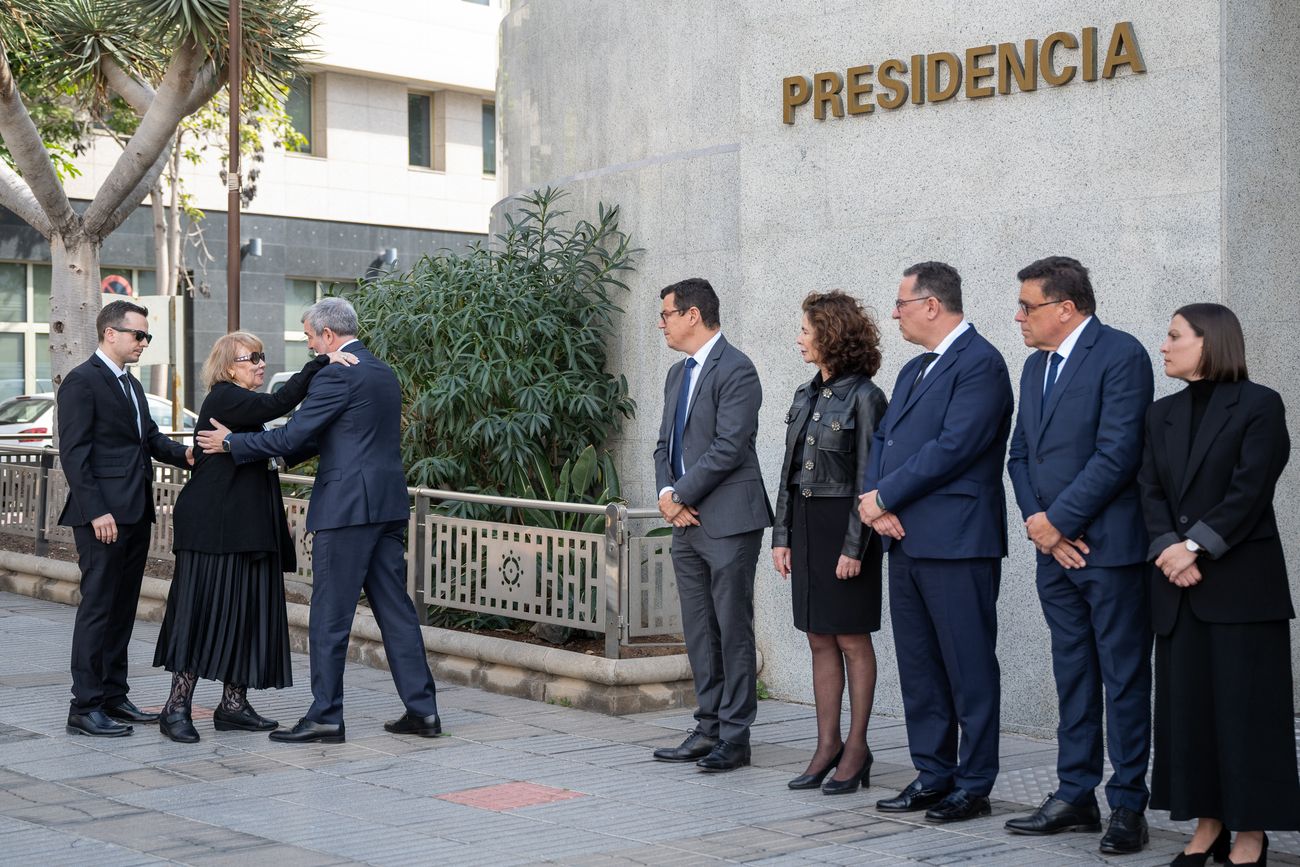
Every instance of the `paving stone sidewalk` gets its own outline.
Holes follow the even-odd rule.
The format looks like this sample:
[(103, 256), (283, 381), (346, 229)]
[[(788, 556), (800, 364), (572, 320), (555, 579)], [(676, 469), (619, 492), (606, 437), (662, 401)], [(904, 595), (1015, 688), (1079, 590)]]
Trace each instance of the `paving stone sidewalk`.
[[(919, 864), (1058, 865), (1095, 862), (1129, 865), (1167, 864), (1180, 849), (1187, 829), (1153, 813), (1152, 847), (1140, 855), (1106, 859), (1096, 851), (1097, 835), (1018, 838), (1002, 831), (1004, 820), (1038, 802), (1053, 785), (1054, 744), (1011, 735), (1002, 739), (1003, 768), (991, 817), (944, 828), (877, 814), (872, 804), (912, 779), (902, 724), (895, 719), (873, 719), (871, 738), (877, 760), (869, 791), (837, 797), (786, 790), (785, 781), (803, 770), (814, 746), (812, 709), (803, 705), (762, 701), (754, 732), (753, 767), (717, 776), (651, 760), (650, 748), (677, 743), (694, 722), (688, 712), (665, 712), (618, 718), (453, 686), (439, 690), (445, 737), (432, 740), (387, 735), (381, 725), (402, 711), (387, 673), (349, 664), (346, 678), (347, 744), (298, 748), (271, 742), (262, 734), (218, 732), (199, 720), (200, 744), (174, 745), (146, 726), (128, 738), (102, 740), (65, 734), (72, 607), (0, 593), (0, 865), (273, 864), (277, 866), (345, 864), (714, 864)], [(141, 622), (131, 644), (133, 699), (142, 706), (158, 706), (166, 696), (170, 676), (150, 667), (158, 626)], [(291, 725), (310, 702), (306, 656), (294, 655), (294, 688), (252, 695), (258, 710)], [(1271, 862), (1300, 865), (1300, 835), (1274, 835)], [(219, 698), (220, 686), (201, 682), (195, 702), (210, 708)]]

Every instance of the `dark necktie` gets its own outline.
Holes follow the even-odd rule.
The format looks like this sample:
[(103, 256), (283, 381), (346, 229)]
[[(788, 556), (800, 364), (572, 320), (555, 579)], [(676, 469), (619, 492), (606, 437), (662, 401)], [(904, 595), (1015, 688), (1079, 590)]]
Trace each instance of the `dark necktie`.
[(929, 366), (939, 357), (939, 353), (933, 352), (926, 352), (921, 357), (921, 365), (908, 393), (908, 397), (910, 397), (922, 380)]
[(682, 447), (682, 443), (689, 405), (692, 371), (697, 364), (695, 357), (688, 357), (685, 364), (674, 420), (673, 438), (670, 455), (675, 474), (679, 478), (685, 474)]
[(138, 435), (142, 435), (142, 429), (139, 410), (128, 379), (128, 374), (122, 373), (118, 378), (127, 397), (133, 409)]
[(1057, 378), (1059, 365), (1063, 358), (1058, 353), (1054, 352), (1050, 356), (1050, 361), (1042, 396), (1041, 411), (1045, 411), (1050, 396), (1052, 392)]

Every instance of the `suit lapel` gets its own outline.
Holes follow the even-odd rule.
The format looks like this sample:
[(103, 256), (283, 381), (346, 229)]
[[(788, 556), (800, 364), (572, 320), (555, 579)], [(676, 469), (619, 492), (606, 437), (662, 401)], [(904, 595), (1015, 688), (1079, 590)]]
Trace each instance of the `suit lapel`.
[[(94, 356), (95, 365), (104, 379), (112, 393), (116, 395), (127, 418), (131, 418), (135, 411), (130, 399), (124, 391), (121, 383), (107, 366), (98, 356)], [(128, 375), (128, 381), (134, 379)]]
[[(1046, 360), (1049, 354), (1045, 351), (1039, 350), (1031, 357), (1027, 366), (1027, 372), (1022, 387), (1020, 399), (1020, 410), (1025, 422), (1024, 429), (1027, 435), (1032, 434), (1035, 445), (1041, 437), (1041, 415), (1042, 407), (1041, 396)], [(1035, 388), (1040, 399), (1034, 400)]]
[[(905, 414), (947, 369), (956, 363), (959, 352), (963, 351), (973, 338), (975, 332), (974, 325), (970, 327), (954, 341), (932, 365), (923, 378), (911, 391), (901, 412), (900, 417)], [(909, 383), (916, 377), (913, 371), (911, 378), (904, 382)]]
[[(1083, 366), (1095, 343), (1100, 329), (1100, 322), (1094, 318), (1084, 330), (1071, 351), (1063, 370), (1058, 370), (1058, 376), (1046, 406), (1042, 408), (1042, 414), (1038, 430), (1040, 440), (1043, 433), (1070, 382), (1078, 370)], [(1040, 375), (1038, 382), (1042, 387), (1044, 378)], [(1043, 353), (1045, 358), (1051, 353)], [(1041, 391), (1038, 403), (1041, 403)]]
[[(1231, 416), (1232, 407), (1237, 403), (1241, 387), (1236, 383), (1222, 383), (1214, 389), (1194, 440), (1188, 453), (1186, 468), (1179, 490), (1180, 500), (1186, 491), (1214, 441)], [(1190, 395), (1187, 401), (1189, 426), (1191, 404)]]
[[(709, 354), (696, 378), (691, 394), (687, 412), (686, 425), (689, 426), (695, 403), (702, 393), (702, 389), (708, 377), (712, 374), (728, 344), (725, 337), (720, 337)], [(685, 366), (684, 361), (682, 367), (684, 372)], [(680, 378), (678, 382), (680, 388)]]
[(681, 383), (685, 370), (685, 360), (681, 360), (672, 366), (667, 377), (663, 416), (661, 429), (664, 437), (670, 441), (673, 430), (673, 423), (675, 415), (677, 402), (677, 396), (680, 392)]
[(1180, 498), (1184, 487), (1184, 482), (1190, 476), (1188, 459), (1190, 440), (1191, 408), (1190, 392), (1184, 390), (1175, 396), (1165, 420), (1166, 428), (1165, 436), (1170, 473), (1173, 484), (1172, 489), (1179, 491)]

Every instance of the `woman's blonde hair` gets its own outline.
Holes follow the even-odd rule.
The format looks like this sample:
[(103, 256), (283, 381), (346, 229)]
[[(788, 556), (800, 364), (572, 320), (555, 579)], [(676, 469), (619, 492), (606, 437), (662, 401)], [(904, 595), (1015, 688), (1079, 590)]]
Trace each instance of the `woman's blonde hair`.
[(210, 389), (219, 382), (234, 381), (229, 370), (236, 364), (235, 359), (252, 351), (263, 351), (263, 343), (257, 336), (248, 332), (238, 331), (229, 333), (217, 339), (208, 357), (202, 366), (201, 378), (206, 389)]

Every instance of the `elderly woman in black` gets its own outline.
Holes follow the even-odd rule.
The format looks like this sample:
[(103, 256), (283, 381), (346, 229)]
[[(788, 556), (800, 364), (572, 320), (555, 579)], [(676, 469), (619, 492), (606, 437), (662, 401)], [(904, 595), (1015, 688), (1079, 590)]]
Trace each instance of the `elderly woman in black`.
[(1198, 819), (1195, 834), (1173, 865), (1202, 867), (1210, 856), (1234, 864), (1266, 864), (1268, 840), (1262, 829), (1300, 829), (1300, 785), (1297, 774), (1289, 627), (1294, 614), (1273, 502), (1275, 487), (1291, 452), (1283, 404), (1277, 392), (1248, 380), (1243, 332), (1235, 315), (1223, 305), (1199, 302), (1176, 311), (1161, 349), (1166, 375), (1188, 382), (1186, 388), (1153, 404), (1147, 415), (1144, 461), (1139, 478), (1145, 518), (1151, 539), (1153, 624), (1156, 636), (1154, 743), (1151, 807), (1169, 810), (1174, 820)]
[[(876, 684), (876, 660), (870, 633), (880, 628), (882, 547), (879, 538), (858, 518), (857, 499), (875, 427), (888, 405), (884, 394), (871, 380), (881, 361), (878, 327), (857, 301), (841, 291), (806, 296), (797, 344), (803, 360), (818, 367), (816, 376), (797, 390), (787, 418), (786, 443), (771, 551), (776, 571), (791, 579), (795, 627), (806, 633), (812, 652), (813, 683), (818, 729), (816, 750), (805, 773), (787, 783), (791, 789), (821, 788), (825, 794), (850, 793), (868, 784), (873, 757), (867, 745), (867, 730)], [(846, 673), (851, 713), (848, 737), (841, 739), (840, 716)], [(833, 767), (837, 775), (822, 783)]]
[[(282, 573), (296, 571), (295, 552), (286, 519), (276, 467), (263, 462), (238, 465), (227, 455), (197, 454), (191, 478), (178, 497), (173, 516), (174, 575), (153, 664), (174, 673), (171, 692), (158, 721), (163, 735), (177, 742), (192, 743), (200, 740), (191, 718), (191, 698), (198, 678), (221, 680), (225, 689), (213, 716), (216, 730), (267, 731), (279, 724), (256, 713), (247, 700), (247, 689), (282, 688), (291, 684), (289, 640)], [(209, 392), (202, 405), (196, 431), (211, 430), (213, 417), (237, 432), (257, 431), (301, 402), (313, 377), (328, 363), (354, 364), (357, 358), (346, 351), (317, 356), (273, 395), (262, 392), (266, 366), (262, 342), (249, 332), (234, 332), (217, 339), (203, 368), (202, 379)], [(284, 456), (289, 466), (296, 462), (294, 456)]]

